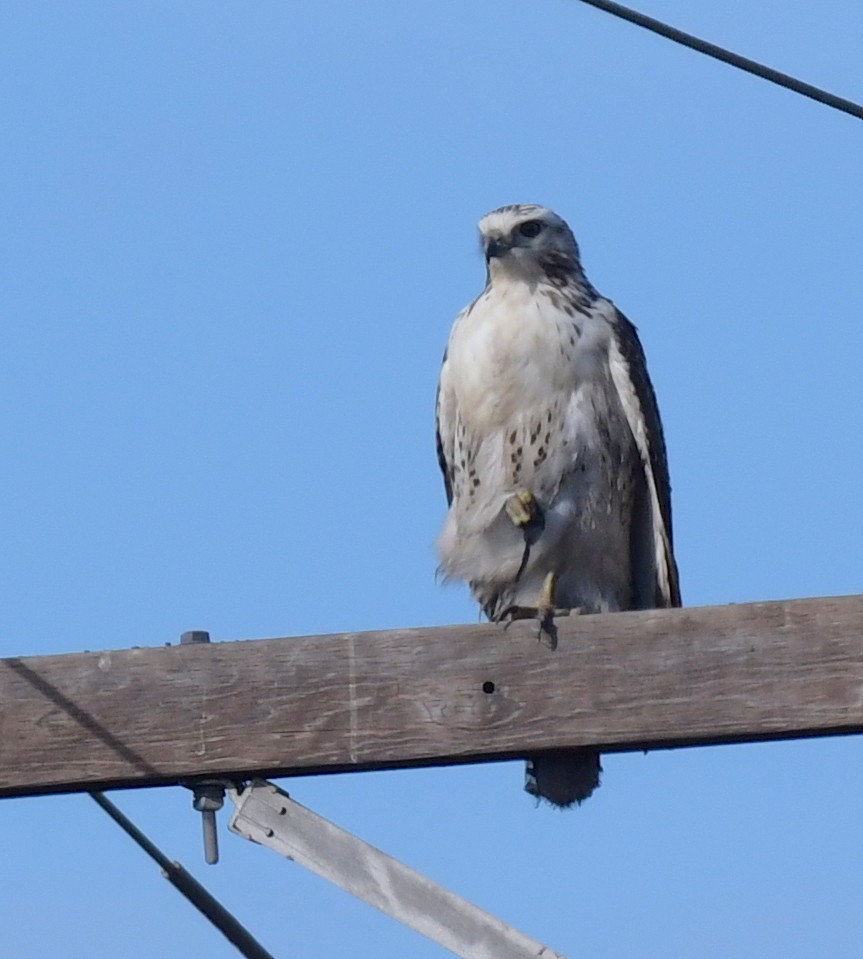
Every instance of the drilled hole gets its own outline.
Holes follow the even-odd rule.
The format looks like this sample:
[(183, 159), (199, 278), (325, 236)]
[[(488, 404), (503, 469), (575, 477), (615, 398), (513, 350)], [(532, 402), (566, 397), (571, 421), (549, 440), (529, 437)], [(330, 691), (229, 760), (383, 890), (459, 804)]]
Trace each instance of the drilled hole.
[(493, 693), (495, 690), (495, 683), (491, 680), (483, 682), (482, 689), (484, 693), (489, 694)]

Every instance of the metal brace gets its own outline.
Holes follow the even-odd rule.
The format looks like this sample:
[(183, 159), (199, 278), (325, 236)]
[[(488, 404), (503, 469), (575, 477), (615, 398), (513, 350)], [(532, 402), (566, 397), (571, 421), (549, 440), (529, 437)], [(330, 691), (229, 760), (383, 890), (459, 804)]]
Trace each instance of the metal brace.
[(228, 796), (236, 806), (228, 827), (240, 836), (270, 848), (379, 909), (465, 959), (565, 959), (561, 955), (349, 833), (296, 802), (271, 782), (252, 781), (244, 790), (228, 789)]

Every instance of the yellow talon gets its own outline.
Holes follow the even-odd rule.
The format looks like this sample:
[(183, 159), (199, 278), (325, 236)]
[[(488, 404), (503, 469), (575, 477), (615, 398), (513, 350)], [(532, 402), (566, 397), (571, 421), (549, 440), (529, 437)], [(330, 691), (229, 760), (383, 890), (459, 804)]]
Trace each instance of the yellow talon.
[(536, 612), (538, 623), (538, 631), (537, 638), (541, 641), (544, 635), (548, 637), (550, 649), (557, 649), (557, 628), (555, 624), (555, 617), (568, 616), (571, 612), (578, 613), (580, 609), (556, 608), (554, 597), (557, 575), (553, 572), (548, 572), (545, 576), (538, 601)]
[(557, 575), (553, 572), (548, 572), (545, 577), (537, 606), (539, 610), (548, 610), (553, 614), (555, 608), (554, 599), (554, 589)]
[(537, 639), (541, 641), (547, 640), (547, 644), (552, 650), (557, 648), (558, 637), (555, 619), (562, 616), (577, 615), (582, 611), (579, 607), (567, 608), (560, 608), (555, 605), (555, 589), (558, 575), (554, 572), (549, 572), (545, 574), (535, 607), (513, 605), (501, 611), (494, 619), (506, 622), (506, 628), (514, 621), (524, 619), (535, 619), (537, 623)]

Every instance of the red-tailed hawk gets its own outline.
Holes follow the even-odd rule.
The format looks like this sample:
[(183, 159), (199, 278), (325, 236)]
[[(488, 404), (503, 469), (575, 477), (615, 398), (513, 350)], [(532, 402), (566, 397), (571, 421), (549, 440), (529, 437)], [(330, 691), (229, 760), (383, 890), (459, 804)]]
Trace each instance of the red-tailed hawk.
[[(657, 404), (635, 327), (590, 285), (581, 266), (577, 244), (567, 224), (551, 210), (536, 205), (512, 205), (489, 213), (478, 223), (488, 270), (485, 290), (455, 319), (440, 376), (437, 401), (437, 446), (450, 509), (437, 543), (443, 576), (468, 582), (475, 598), (493, 622), (531, 613), (552, 630), (554, 609), (576, 609), (584, 613), (680, 606), (680, 596), (672, 543), (670, 487), (663, 434)], [(562, 807), (587, 798), (599, 782), (599, 754), (593, 749), (541, 753), (528, 761), (528, 791)]]

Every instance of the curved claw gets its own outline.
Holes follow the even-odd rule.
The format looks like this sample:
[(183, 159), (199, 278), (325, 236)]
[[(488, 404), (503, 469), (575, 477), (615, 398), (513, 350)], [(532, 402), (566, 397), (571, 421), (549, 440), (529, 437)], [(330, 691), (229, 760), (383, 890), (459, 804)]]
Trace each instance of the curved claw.
[(538, 621), (537, 639), (541, 642), (544, 636), (548, 636), (550, 649), (555, 649), (558, 641), (555, 619), (559, 617), (578, 614), (582, 611), (578, 608), (557, 607), (554, 602), (555, 573), (549, 572), (544, 579), (543, 586), (536, 606), (528, 606), (512, 605), (501, 611), (497, 617), (498, 621), (504, 621), (506, 630), (515, 620), (534, 619)]

